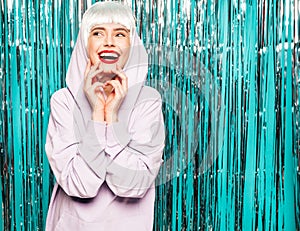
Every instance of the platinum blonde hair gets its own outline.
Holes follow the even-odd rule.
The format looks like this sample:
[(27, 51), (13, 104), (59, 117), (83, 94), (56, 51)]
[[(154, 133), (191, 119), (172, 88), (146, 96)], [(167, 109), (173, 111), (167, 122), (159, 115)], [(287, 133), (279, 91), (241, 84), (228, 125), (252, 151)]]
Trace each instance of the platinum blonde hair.
[(122, 25), (126, 27), (129, 31), (132, 39), (132, 34), (135, 28), (135, 19), (130, 8), (129, 7), (117, 2), (97, 2), (90, 7), (84, 14), (81, 24), (81, 28), (83, 28), (83, 33), (85, 45), (87, 46), (88, 37), (91, 30), (95, 25), (107, 23), (117, 23)]

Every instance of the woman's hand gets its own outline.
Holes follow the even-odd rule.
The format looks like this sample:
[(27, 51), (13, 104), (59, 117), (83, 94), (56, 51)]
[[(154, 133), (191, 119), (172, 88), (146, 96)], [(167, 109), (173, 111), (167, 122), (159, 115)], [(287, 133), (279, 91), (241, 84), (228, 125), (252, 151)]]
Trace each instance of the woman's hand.
[(104, 84), (100, 82), (97, 81), (97, 77), (102, 74), (103, 74), (103, 69), (99, 68), (100, 64), (100, 62), (93, 66), (92, 67), (91, 62), (89, 59), (88, 61), (85, 72), (84, 87), (84, 92), (93, 110), (92, 119), (96, 121), (100, 121), (103, 122), (104, 120), (104, 115), (105, 101), (101, 88)]
[(108, 81), (104, 84), (103, 88), (107, 96), (104, 113), (105, 121), (108, 123), (117, 122), (118, 120), (117, 114), (121, 104), (123, 101), (127, 93), (128, 89), (128, 81), (127, 77), (124, 72), (120, 69), (119, 68), (116, 70), (112, 70), (112, 71), (117, 77), (113, 80)]

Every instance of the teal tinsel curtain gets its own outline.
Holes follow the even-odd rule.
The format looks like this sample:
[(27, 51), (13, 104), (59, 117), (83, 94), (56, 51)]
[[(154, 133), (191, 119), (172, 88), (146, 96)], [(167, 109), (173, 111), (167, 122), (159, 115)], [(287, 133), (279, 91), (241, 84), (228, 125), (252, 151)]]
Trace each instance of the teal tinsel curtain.
[[(248, 0), (234, 1), (202, 0), (169, 0), (149, 1), (127, 0), (137, 19), (138, 30), (149, 54), (149, 67), (148, 84), (159, 90), (162, 96), (166, 131), (166, 144), (163, 164), (157, 180), (154, 230), (300, 230), (300, 41), (300, 2), (296, 0)], [(0, 33), (1, 54), (0, 61), (1, 106), (0, 121), (0, 168), (1, 172), (0, 189), (0, 230), (43, 230), (54, 179), (51, 173), (44, 148), (49, 112), (49, 100), (54, 91), (65, 86), (65, 74), (78, 31), (82, 14), (94, 1), (56, 0), (0, 0)]]

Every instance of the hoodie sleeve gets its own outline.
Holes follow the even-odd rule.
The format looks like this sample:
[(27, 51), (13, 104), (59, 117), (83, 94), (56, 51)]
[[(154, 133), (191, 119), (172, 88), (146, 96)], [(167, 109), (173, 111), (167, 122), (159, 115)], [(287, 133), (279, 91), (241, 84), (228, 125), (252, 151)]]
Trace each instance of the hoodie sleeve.
[(105, 142), (105, 124), (89, 121), (85, 129), (85, 133), (80, 136), (76, 135), (76, 127), (74, 117), (73, 103), (70, 102), (65, 91), (60, 90), (51, 97), (51, 112), (49, 120), (46, 143), (45, 148), (51, 168), (56, 178), (57, 182), (69, 196), (88, 198), (96, 196), (100, 187), (105, 179), (105, 170), (107, 159), (104, 152)]
[(162, 107), (162, 102), (159, 93), (153, 90), (155, 97), (147, 98), (138, 102), (130, 117), (128, 129), (120, 122), (112, 124), (107, 126), (107, 143), (105, 151), (109, 156), (110, 161), (108, 164), (106, 171), (106, 183), (117, 196), (141, 198), (145, 195), (149, 188), (154, 186), (154, 182), (162, 162), (162, 157), (165, 135), (163, 119), (161, 107)]

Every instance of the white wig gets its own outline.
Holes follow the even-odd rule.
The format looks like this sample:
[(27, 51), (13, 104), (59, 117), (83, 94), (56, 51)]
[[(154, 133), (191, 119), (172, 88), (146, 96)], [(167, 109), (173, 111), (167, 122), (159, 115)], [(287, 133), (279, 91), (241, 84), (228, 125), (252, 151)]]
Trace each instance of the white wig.
[(97, 2), (90, 7), (84, 14), (82, 19), (81, 26), (83, 33), (85, 45), (87, 46), (88, 37), (91, 30), (95, 25), (107, 23), (117, 23), (122, 25), (126, 27), (130, 32), (131, 38), (133, 32), (135, 28), (135, 19), (130, 8), (129, 7), (117, 2)]

